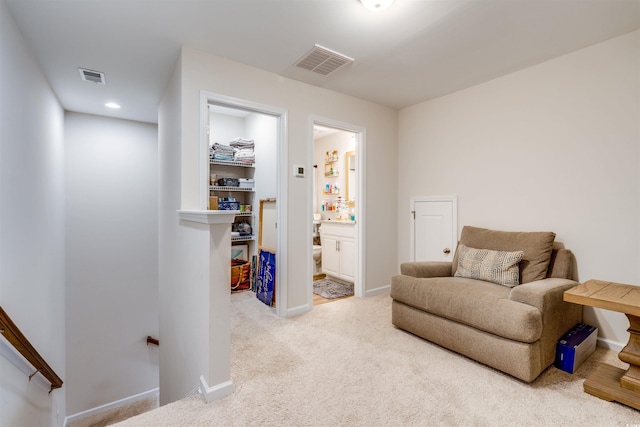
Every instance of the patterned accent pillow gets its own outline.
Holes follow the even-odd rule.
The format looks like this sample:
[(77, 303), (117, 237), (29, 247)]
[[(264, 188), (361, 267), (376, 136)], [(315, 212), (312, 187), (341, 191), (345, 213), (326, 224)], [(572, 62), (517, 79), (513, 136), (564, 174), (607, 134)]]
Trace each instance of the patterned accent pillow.
[(476, 279), (490, 282), (509, 287), (513, 287), (519, 285), (519, 268), (518, 264), (524, 255), (524, 251), (515, 251), (511, 252), (503, 251), (496, 251), (485, 249), (476, 249), (460, 244), (458, 248), (458, 263), (455, 277), (462, 277)]

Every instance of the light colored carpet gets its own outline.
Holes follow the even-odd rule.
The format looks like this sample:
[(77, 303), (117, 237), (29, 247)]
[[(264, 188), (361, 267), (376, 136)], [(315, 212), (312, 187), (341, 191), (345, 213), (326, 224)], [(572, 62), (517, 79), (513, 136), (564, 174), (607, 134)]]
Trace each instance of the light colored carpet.
[(624, 367), (613, 351), (599, 349), (572, 375), (551, 367), (530, 385), (394, 328), (390, 321), (390, 297), (386, 294), (365, 298), (349, 298), (314, 307), (311, 313), (288, 319), (279, 318), (250, 293), (232, 295), (232, 377), (235, 387), (233, 395), (207, 405), (198, 394), (121, 422), (118, 426), (423, 426), (431, 425), (464, 426), (623, 426), (640, 423), (640, 412), (616, 403), (606, 402), (583, 392), (583, 380), (602, 361)]

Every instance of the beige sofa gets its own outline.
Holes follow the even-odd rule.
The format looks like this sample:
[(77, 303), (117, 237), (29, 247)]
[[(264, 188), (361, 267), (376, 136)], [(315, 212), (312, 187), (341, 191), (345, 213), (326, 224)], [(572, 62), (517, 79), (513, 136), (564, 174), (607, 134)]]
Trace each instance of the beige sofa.
[[(550, 232), (505, 232), (465, 226), (452, 262), (410, 262), (401, 265), (401, 275), (393, 277), (391, 286), (392, 308), (392, 322), (395, 326), (527, 382), (533, 382), (554, 360), (557, 339), (582, 320), (582, 306), (563, 302), (563, 292), (579, 283), (571, 280), (573, 261), (571, 251), (554, 246), (555, 234)], [(493, 264), (488, 270), (486, 264), (491, 263), (492, 257), (498, 257), (502, 263), (498, 269)]]

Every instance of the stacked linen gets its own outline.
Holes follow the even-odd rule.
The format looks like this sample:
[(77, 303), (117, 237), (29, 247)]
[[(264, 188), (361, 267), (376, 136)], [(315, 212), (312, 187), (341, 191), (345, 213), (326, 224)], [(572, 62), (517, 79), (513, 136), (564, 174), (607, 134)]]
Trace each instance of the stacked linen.
[(209, 153), (210, 159), (215, 160), (223, 160), (230, 161), (234, 160), (236, 150), (232, 147), (218, 143), (214, 143), (210, 148)]
[(255, 159), (255, 155), (253, 149), (239, 149), (235, 154), (234, 160), (236, 161), (250, 163), (254, 163)]
[(238, 137), (231, 141), (230, 141), (229, 145), (234, 148), (241, 149), (248, 148), (253, 149), (255, 144), (254, 145), (254, 141), (255, 140)]
[(253, 163), (255, 162), (254, 145), (254, 140), (242, 138), (238, 137), (230, 142), (230, 146), (234, 148), (235, 150), (234, 160), (240, 162)]

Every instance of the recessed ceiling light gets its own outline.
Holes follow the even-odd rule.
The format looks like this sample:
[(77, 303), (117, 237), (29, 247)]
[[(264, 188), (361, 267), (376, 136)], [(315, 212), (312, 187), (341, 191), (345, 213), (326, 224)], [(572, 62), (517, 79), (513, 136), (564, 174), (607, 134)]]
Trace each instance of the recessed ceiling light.
[(392, 4), (394, 0), (360, 0), (363, 5), (368, 9), (374, 11), (381, 11), (387, 8)]
[(113, 109), (119, 109), (122, 107), (116, 103), (112, 102), (109, 102), (104, 105), (107, 107)]

